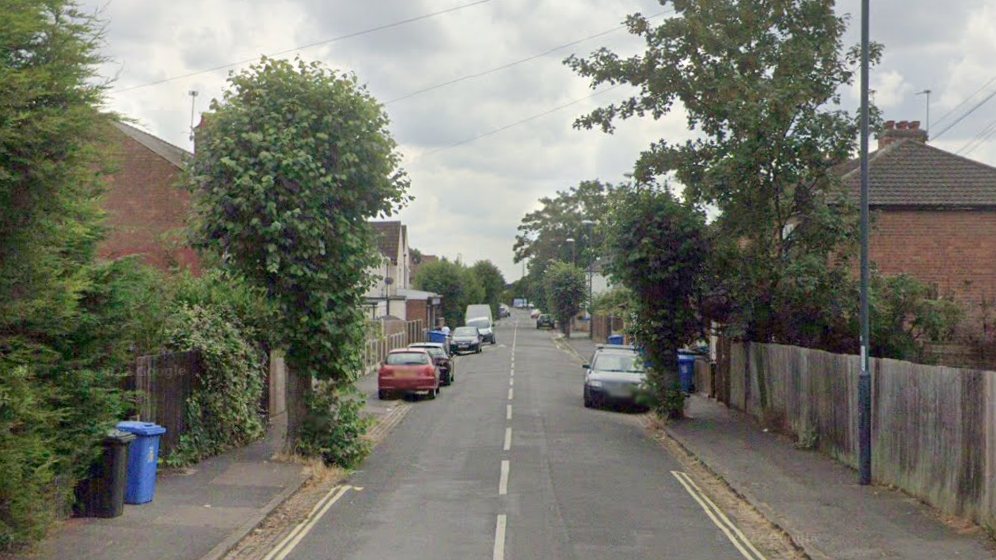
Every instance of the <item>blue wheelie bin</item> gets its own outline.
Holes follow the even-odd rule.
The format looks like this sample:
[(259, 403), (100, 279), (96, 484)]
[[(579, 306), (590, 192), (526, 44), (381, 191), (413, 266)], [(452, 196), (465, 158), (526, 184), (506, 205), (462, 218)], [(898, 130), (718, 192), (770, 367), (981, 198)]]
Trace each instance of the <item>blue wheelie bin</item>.
[(694, 390), (694, 370), (695, 356), (686, 354), (679, 353), (678, 358), (678, 369), (681, 388), (684, 393), (692, 393)]
[(613, 345), (622, 345), (624, 341), (624, 335), (612, 335), (608, 337), (608, 344)]
[(446, 344), (447, 340), (447, 334), (441, 331), (429, 331), (429, 342), (434, 343), (439, 343)]
[(125, 496), (125, 503), (134, 505), (147, 503), (153, 500), (155, 489), (158, 457), (161, 437), (167, 430), (163, 427), (150, 422), (127, 421), (116, 424), (118, 429), (135, 435), (136, 439), (130, 444), (128, 459), (128, 478)]

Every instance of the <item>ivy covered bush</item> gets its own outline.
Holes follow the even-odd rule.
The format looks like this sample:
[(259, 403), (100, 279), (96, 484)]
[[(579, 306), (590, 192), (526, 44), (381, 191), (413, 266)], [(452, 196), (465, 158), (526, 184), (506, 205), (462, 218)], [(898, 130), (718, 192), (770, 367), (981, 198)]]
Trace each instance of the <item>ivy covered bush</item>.
[(188, 399), (185, 419), (187, 432), (181, 436), (179, 446), (167, 460), (172, 464), (186, 464), (244, 445), (264, 435), (264, 412), (260, 409), (265, 377), (264, 355), (236, 316), (228, 316), (217, 309), (182, 303), (170, 317), (166, 327), (166, 350), (176, 352), (197, 350), (200, 354), (201, 365), (193, 394)]

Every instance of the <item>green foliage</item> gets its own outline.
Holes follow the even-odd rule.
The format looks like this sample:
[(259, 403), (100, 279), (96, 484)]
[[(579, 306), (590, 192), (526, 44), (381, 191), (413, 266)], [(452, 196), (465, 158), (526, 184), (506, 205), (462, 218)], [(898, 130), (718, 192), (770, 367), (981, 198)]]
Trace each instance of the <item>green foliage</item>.
[(497, 318), (498, 314), (498, 306), (501, 301), (503, 293), (505, 290), (505, 280), (499, 268), (490, 261), (485, 260), (476, 262), (469, 270), (469, 273), (477, 279), (483, 290), (483, 297), (473, 303), (486, 303), (491, 306), (493, 315)]
[(50, 346), (53, 340), (76, 329), (79, 293), (87, 286), (81, 267), (91, 261), (101, 234), (96, 200), (101, 190), (100, 176), (103, 165), (100, 146), (108, 129), (108, 116), (99, 112), (105, 88), (97, 83), (96, 68), (103, 60), (97, 52), (100, 24), (69, 0), (5, 2), (0, 30), (0, 146), (0, 361), (54, 365), (59, 359)]
[(884, 278), (875, 274), (872, 283), (870, 306), (871, 332), (871, 355), (878, 357), (887, 357), (923, 363), (925, 358), (923, 341), (944, 341), (952, 339), (956, 327), (963, 317), (963, 310), (951, 299), (937, 296), (923, 283), (907, 275)]
[(594, 313), (598, 315), (608, 315), (610, 314), (618, 316), (628, 312), (628, 310), (632, 308), (633, 294), (631, 290), (624, 286), (616, 286), (609, 290), (595, 296), (593, 304)]
[(125, 258), (120, 260), (100, 262), (84, 269), (85, 287), (80, 291), (78, 300), (79, 320), (74, 331), (56, 340), (55, 345), (73, 366), (124, 372), (136, 356), (160, 352), (163, 338), (162, 328), (171, 310), (171, 281), (157, 270), (143, 264), (136, 258)]
[(570, 336), (572, 318), (579, 313), (587, 296), (587, 286), (583, 271), (579, 268), (568, 263), (560, 262), (554, 262), (546, 271), (544, 279), (548, 310), (555, 318), (565, 335)]
[(188, 433), (183, 435), (174, 456), (167, 458), (169, 464), (185, 464), (238, 447), (261, 437), (264, 431), (263, 416), (259, 408), (264, 388), (265, 370), (262, 354), (237, 317), (198, 306), (181, 303), (166, 325), (166, 350), (171, 351), (200, 351), (202, 368), (194, 392), (187, 400), (186, 428)]
[(364, 399), (359, 392), (351, 388), (345, 389), (322, 383), (310, 397), (308, 402), (309, 414), (302, 428), (298, 444), (298, 452), (306, 456), (321, 456), (327, 465), (333, 465), (348, 469), (356, 467), (372, 450), (371, 443), (362, 437), (374, 423), (372, 419), (363, 415)]
[(463, 324), (464, 314), (467, 305), (483, 302), (485, 295), (484, 289), (477, 277), (471, 270), (458, 263), (443, 258), (438, 261), (427, 264), (420, 268), (414, 280), (414, 284), (418, 289), (437, 293), (442, 296), (442, 314), (448, 326), (455, 327)]
[[(566, 191), (559, 191), (554, 198), (546, 197), (540, 199), (541, 208), (524, 216), (519, 226), (514, 247), (515, 263), (529, 258), (527, 279), (521, 286), (520, 295), (539, 305), (545, 304), (546, 298), (544, 276), (552, 261), (572, 261), (583, 268), (599, 255), (598, 224), (585, 224), (585, 220), (600, 223), (608, 209), (608, 202), (616, 186), (595, 180), (582, 182)], [(567, 240), (574, 239), (574, 248)]]
[(705, 228), (705, 215), (693, 207), (681, 204), (666, 188), (650, 187), (634, 187), (619, 191), (609, 217), (609, 247), (615, 257), (610, 266), (612, 276), (631, 291), (634, 322), (629, 328), (646, 352), (649, 368), (648, 383), (653, 392), (654, 402), (662, 412), (672, 417), (680, 417), (684, 410), (678, 375), (677, 350), (692, 340), (701, 330), (701, 323), (695, 309), (709, 248)]
[[(804, 285), (827, 286), (845, 274), (855, 238), (855, 213), (843, 194), (835, 168), (855, 151), (858, 119), (841, 108), (840, 92), (854, 82), (858, 51), (843, 49), (846, 21), (835, 13), (833, 0), (721, 0), (705, 2), (672, 1), (677, 16), (655, 25), (639, 13), (626, 19), (630, 32), (644, 39), (647, 51), (625, 59), (603, 48), (586, 59), (571, 57), (565, 62), (581, 75), (590, 78), (593, 87), (606, 83), (626, 83), (638, 88), (636, 96), (594, 111), (576, 121), (576, 127), (612, 131), (617, 120), (647, 116), (662, 119), (680, 102), (695, 139), (680, 144), (661, 139), (644, 152), (636, 164), (634, 176), (642, 184), (672, 173), (685, 187), (685, 198), (699, 206), (712, 205), (720, 211), (713, 228), (717, 245), (710, 292), (705, 296), (724, 314), (718, 318), (750, 340), (788, 342), (793, 339), (819, 339), (809, 319), (817, 306), (808, 304), (796, 310), (788, 302), (808, 303), (800, 299)], [(880, 47), (873, 46), (873, 62), (879, 58)], [(798, 273), (814, 273), (812, 278), (798, 278)], [(828, 314), (818, 325), (834, 321)]]
[(59, 471), (57, 463), (59, 459), (54, 453), (59, 415), (48, 405), (54, 394), (49, 384), (37, 380), (26, 367), (6, 368), (0, 364), (0, 470), (3, 474), (0, 478), (0, 551), (9, 551), (41, 538), (54, 518), (55, 489), (53, 483)]
[(198, 139), (198, 150), (189, 168), (190, 183), (197, 195), (198, 237), (200, 246), (224, 258), (225, 265), (264, 290), (275, 308), (280, 345), (286, 347), (289, 366), (301, 374), (347, 382), (363, 368), (363, 296), (369, 280), (366, 272), (376, 261), (372, 230), (365, 220), (395, 210), (406, 201), (407, 178), (398, 168), (401, 157), (388, 130), (389, 120), (381, 107), (354, 75), (340, 75), (317, 64), (266, 59), (231, 78), (223, 100), (214, 100)]
[[(587, 262), (594, 253), (594, 240), (589, 227), (584, 224), (585, 220), (600, 221), (607, 210), (609, 198), (616, 187), (596, 180), (582, 182), (566, 191), (558, 191), (556, 197), (545, 197), (540, 199), (541, 208), (524, 216), (519, 226), (514, 247), (515, 263), (530, 258), (532, 263), (546, 262), (551, 259), (570, 261), (573, 252), (578, 262)], [(576, 246), (572, 249), (566, 241), (569, 237), (574, 239)]]
[(0, 184), (0, 473), (0, 553), (22, 547), (43, 535), (52, 519), (65, 509), (75, 480), (89, 468), (103, 433), (122, 413), (119, 371), (125, 357), (125, 342), (100, 338), (135, 332), (131, 324), (114, 325), (131, 303), (113, 293), (122, 288), (100, 268), (89, 268), (102, 235), (98, 206), (105, 164), (103, 157), (111, 116), (101, 112), (105, 87), (95, 72), (100, 64), (101, 23), (71, 0), (8, 0), (0, 3)]
[(240, 325), (246, 339), (271, 347), (277, 336), (273, 331), (276, 318), (274, 307), (267, 298), (266, 290), (248, 282), (245, 278), (223, 269), (211, 269), (203, 271), (200, 277), (194, 276), (186, 270), (172, 279), (171, 295), (173, 307), (188, 306), (198, 306), (206, 308), (226, 319), (234, 319)]

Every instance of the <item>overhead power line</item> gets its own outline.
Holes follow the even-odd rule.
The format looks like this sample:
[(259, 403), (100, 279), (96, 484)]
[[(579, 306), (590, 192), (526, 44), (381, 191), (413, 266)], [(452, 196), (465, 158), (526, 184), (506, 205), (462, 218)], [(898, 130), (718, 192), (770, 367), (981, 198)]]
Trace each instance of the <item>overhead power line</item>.
[(961, 122), (994, 97), (996, 97), (996, 89), (970, 109), (959, 117), (957, 119), (934, 136), (933, 139), (935, 140)]
[[(465, 81), (478, 78), (534, 60), (542, 58), (560, 50), (583, 43), (587, 41), (626, 29), (627, 25), (620, 26), (551, 48), (541, 53), (501, 65), (481, 72), (465, 75), (461, 77), (411, 92), (411, 93), (386, 101), (385, 105), (397, 102), (444, 87)], [(674, 9), (647, 16), (648, 21), (674, 12)]]
[(410, 165), (428, 156), (463, 145), (476, 141), (480, 139), (500, 133), (507, 130), (527, 123), (542, 117), (564, 109), (582, 102), (583, 101), (599, 96), (621, 87), (622, 84), (618, 84), (583, 97), (578, 98), (571, 101), (526, 118), (475, 136), (423, 153), (409, 162)]
[[(267, 55), (267, 56), (274, 57), (322, 45), (340, 41), (396, 27), (482, 4), (490, 2), (492, 0), (478, 0), (474, 2), (383, 25), (328, 39), (292, 48)], [(113, 90), (112, 93), (121, 93), (147, 87), (158, 85), (207, 73), (213, 72), (253, 62), (259, 59), (255, 57), (210, 68), (124, 88)]]
[(987, 87), (994, 82), (996, 82), (996, 76), (995, 76), (984, 84), (977, 90), (960, 102), (960, 103), (936, 120), (934, 124), (936, 126), (964, 105), (981, 92)]
[(967, 156), (987, 141), (996, 133), (996, 120), (993, 120), (974, 137), (960, 148), (956, 153), (956, 155), (963, 155)]

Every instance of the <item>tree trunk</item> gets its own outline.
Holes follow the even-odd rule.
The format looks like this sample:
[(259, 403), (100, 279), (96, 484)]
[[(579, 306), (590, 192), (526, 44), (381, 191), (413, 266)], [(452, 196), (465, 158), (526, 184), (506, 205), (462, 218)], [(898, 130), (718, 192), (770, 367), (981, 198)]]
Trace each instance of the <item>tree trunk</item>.
[(295, 451), (299, 431), (307, 414), (307, 401), (312, 391), (312, 377), (310, 372), (300, 373), (297, 368), (287, 367), (286, 397), (287, 423), (284, 441), (282, 447), (284, 452), (290, 454)]

